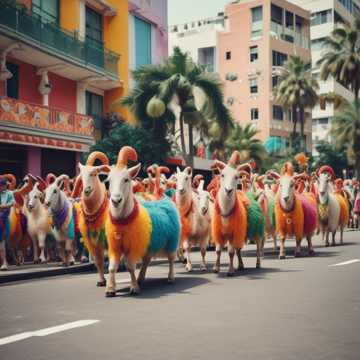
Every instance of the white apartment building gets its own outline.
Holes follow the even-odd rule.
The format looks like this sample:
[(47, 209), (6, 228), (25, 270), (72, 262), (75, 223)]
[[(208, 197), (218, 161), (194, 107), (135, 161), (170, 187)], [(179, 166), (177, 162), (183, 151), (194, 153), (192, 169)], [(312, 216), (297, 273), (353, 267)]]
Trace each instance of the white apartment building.
[(223, 13), (219, 13), (216, 17), (208, 18), (170, 26), (169, 31), (169, 55), (171, 55), (174, 47), (178, 46), (184, 51), (188, 52), (196, 63), (206, 66), (209, 72), (218, 72), (218, 52), (217, 35), (218, 31), (223, 30), (225, 18)]
[[(360, 7), (360, 0), (289, 0), (293, 3), (302, 7), (311, 12), (311, 49), (313, 72), (318, 78), (320, 89), (318, 94), (325, 94), (331, 92), (338, 94), (350, 101), (353, 99), (352, 93), (332, 78), (322, 82), (319, 77), (319, 69), (316, 64), (324, 51), (323, 44), (323, 40), (338, 26), (342, 23), (352, 23), (355, 13), (359, 11)], [(317, 155), (316, 150), (316, 146), (320, 140), (330, 140), (329, 131), (331, 122), (334, 115), (334, 110), (333, 105), (327, 103), (325, 109), (321, 109), (319, 105), (314, 108), (312, 114), (312, 132), (313, 154)]]

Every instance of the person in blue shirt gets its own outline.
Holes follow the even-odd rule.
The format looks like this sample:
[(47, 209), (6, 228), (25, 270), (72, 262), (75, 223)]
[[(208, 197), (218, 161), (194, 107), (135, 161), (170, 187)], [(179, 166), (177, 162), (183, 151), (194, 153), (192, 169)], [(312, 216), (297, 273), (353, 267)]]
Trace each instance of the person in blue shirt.
[(15, 201), (14, 197), (13, 192), (7, 189), (7, 178), (0, 178), (0, 263), (2, 259), (3, 261), (0, 270), (4, 271), (8, 269), (8, 266), (6, 256), (6, 238), (8, 237), (9, 225), (8, 223), (10, 211)]

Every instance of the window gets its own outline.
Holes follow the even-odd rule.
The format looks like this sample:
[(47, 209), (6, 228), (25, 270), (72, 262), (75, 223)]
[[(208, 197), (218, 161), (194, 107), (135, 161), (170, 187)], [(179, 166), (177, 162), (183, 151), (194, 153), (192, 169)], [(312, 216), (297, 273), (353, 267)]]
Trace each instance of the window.
[(344, 6), (347, 11), (354, 15), (359, 10), (357, 6), (354, 2), (353, 0), (338, 0), (340, 4), (341, 3)]
[(53, 22), (58, 23), (59, 21), (59, 1), (57, 0), (33, 0), (32, 3), (32, 12), (40, 17), (45, 22)]
[(278, 86), (279, 80), (279, 76), (275, 75), (276, 76), (272, 76), (272, 87), (273, 89), (276, 88), (277, 84)]
[(251, 120), (254, 121), (258, 120), (259, 118), (259, 112), (258, 108), (251, 108)]
[(280, 25), (284, 24), (283, 23), (283, 9), (273, 4), (271, 4), (271, 21), (276, 23)]
[(282, 122), (283, 118), (283, 110), (281, 106), (273, 105), (273, 119), (277, 120), (281, 120)]
[(94, 117), (95, 125), (95, 126), (98, 130), (100, 127), (101, 121), (103, 114), (103, 97), (100, 95), (87, 91), (86, 92), (86, 114), (91, 116)]
[(275, 66), (283, 66), (283, 64), (287, 61), (288, 57), (288, 55), (280, 52), (274, 51), (272, 53), (272, 65)]
[(257, 80), (255, 77), (254, 79), (250, 79), (250, 93), (257, 93), (258, 91), (258, 87)]
[(288, 110), (288, 120), (289, 122), (293, 122), (293, 111), (292, 110)]
[(226, 56), (226, 60), (230, 60), (231, 58), (231, 51), (227, 51), (226, 54), (225, 58)]
[(258, 46), (253, 46), (251, 47), (250, 48), (250, 62), (253, 62), (257, 60), (258, 58)]
[(326, 23), (332, 22), (332, 10), (330, 9), (322, 11), (313, 13), (311, 17), (311, 26), (318, 25)]
[(258, 37), (262, 35), (263, 19), (262, 6), (260, 6), (251, 9), (252, 17), (251, 36), (253, 38)]
[(252, 23), (259, 22), (263, 20), (262, 10), (262, 6), (259, 6), (251, 9), (252, 17)]
[(285, 16), (285, 24), (286, 28), (293, 29), (294, 27), (294, 14), (292, 12), (288, 11), (286, 11)]
[(136, 64), (136, 68), (146, 65), (152, 64), (152, 46), (151, 35), (152, 29), (150, 23), (136, 17), (135, 18), (135, 48)]
[(6, 81), (6, 91), (7, 97), (15, 99), (18, 99), (19, 95), (19, 66), (15, 64), (10, 63), (6, 63), (6, 65), (7, 69), (11, 72), (13, 76), (11, 78)]
[(92, 43), (98, 46), (102, 46), (103, 40), (103, 32), (102, 19), (102, 15), (100, 14), (88, 7), (86, 7), (86, 39)]

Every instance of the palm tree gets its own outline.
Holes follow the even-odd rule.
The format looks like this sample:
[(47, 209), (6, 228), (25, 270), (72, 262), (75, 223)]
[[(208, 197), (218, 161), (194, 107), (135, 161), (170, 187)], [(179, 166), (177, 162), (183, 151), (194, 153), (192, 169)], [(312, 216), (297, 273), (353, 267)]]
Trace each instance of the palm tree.
[[(197, 129), (212, 139), (211, 147), (222, 147), (233, 125), (232, 119), (229, 111), (224, 104), (222, 85), (219, 78), (215, 75), (207, 72), (205, 68), (194, 63), (187, 53), (183, 52), (176, 46), (172, 56), (159, 65), (148, 65), (134, 71), (133, 75), (136, 85), (125, 98), (121, 99), (120, 103), (130, 109), (142, 126), (156, 128), (159, 132), (166, 133), (171, 127), (173, 132), (175, 120), (179, 119), (181, 151), (184, 158), (188, 164), (192, 165), (194, 152), (193, 129)], [(185, 139), (185, 125), (188, 125), (188, 138), (189, 150), (187, 151)]]
[(354, 99), (356, 100), (341, 107), (337, 112), (332, 122), (331, 134), (336, 143), (339, 148), (345, 147), (349, 163), (354, 163), (357, 178), (360, 179), (360, 99)]
[(331, 35), (324, 40), (323, 47), (327, 50), (317, 64), (321, 66), (320, 71), (321, 80), (327, 80), (330, 75), (354, 93), (355, 98), (359, 98), (360, 82), (360, 17), (357, 17), (353, 22), (352, 26), (344, 25), (332, 31)]
[(317, 82), (312, 75), (311, 66), (311, 62), (306, 62), (298, 56), (290, 56), (289, 58), (282, 67), (275, 67), (275, 73), (280, 77), (279, 82), (275, 90), (275, 101), (281, 105), (284, 109), (291, 109), (293, 116), (293, 130), (292, 139), (294, 144), (296, 136), (297, 123), (300, 122), (301, 151), (305, 151), (304, 135), (305, 115), (305, 109), (311, 109), (316, 105), (318, 97), (316, 92), (319, 87)]
[(260, 132), (251, 124), (246, 124), (243, 128), (240, 124), (235, 124), (234, 128), (231, 133), (226, 143), (227, 155), (230, 156), (232, 152), (236, 150), (240, 152), (242, 162), (252, 159), (254, 159), (260, 168), (268, 154), (264, 146), (260, 140), (254, 137)]

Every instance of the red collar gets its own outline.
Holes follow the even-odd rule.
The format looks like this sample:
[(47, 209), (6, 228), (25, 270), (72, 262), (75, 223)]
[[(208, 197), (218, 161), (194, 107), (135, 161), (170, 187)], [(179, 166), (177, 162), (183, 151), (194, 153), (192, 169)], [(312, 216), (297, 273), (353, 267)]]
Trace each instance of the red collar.
[(134, 202), (134, 207), (132, 211), (126, 218), (122, 219), (114, 219), (110, 211), (110, 219), (113, 225), (127, 225), (131, 223), (137, 216), (139, 212), (139, 204), (135, 199)]
[(95, 223), (98, 219), (106, 211), (109, 200), (108, 200), (107, 196), (105, 196), (102, 204), (95, 214), (88, 214), (86, 213), (84, 203), (82, 199), (81, 203), (81, 207), (85, 220), (86, 223)]
[(237, 209), (239, 205), (238, 203), (238, 199), (236, 197), (235, 202), (235, 203), (233, 207), (229, 213), (224, 215), (224, 214), (221, 213), (221, 209), (217, 199), (216, 198), (215, 205), (215, 210), (221, 217), (226, 218), (230, 217)]

